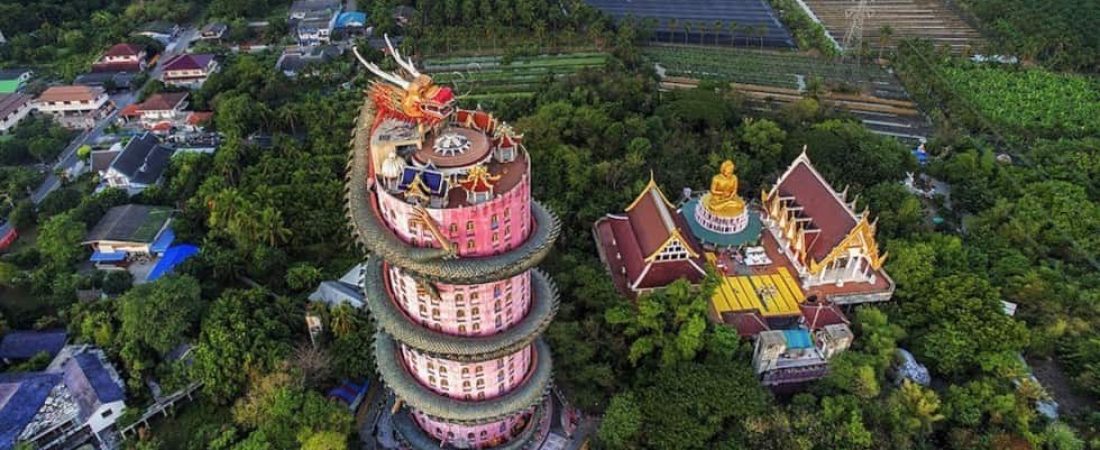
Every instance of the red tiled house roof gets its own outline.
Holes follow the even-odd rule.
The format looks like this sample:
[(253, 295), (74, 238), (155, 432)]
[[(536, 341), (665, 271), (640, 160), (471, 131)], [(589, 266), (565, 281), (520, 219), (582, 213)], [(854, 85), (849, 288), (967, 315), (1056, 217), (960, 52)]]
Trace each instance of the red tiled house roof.
[(140, 46), (133, 44), (124, 43), (120, 44), (113, 45), (103, 56), (116, 57), (139, 56), (143, 50)]
[(172, 57), (164, 63), (163, 70), (166, 72), (188, 70), (205, 70), (215, 56), (208, 54), (183, 54)]
[(138, 111), (162, 111), (175, 109), (178, 106), (190, 95), (185, 92), (179, 92), (177, 93), (160, 93), (152, 95), (143, 102), (137, 106)]

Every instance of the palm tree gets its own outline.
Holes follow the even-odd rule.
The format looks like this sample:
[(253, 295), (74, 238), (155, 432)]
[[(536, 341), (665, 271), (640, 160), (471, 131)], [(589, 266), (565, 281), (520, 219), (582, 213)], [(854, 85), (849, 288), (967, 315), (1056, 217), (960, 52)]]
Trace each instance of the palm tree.
[(227, 188), (207, 199), (207, 207), (210, 212), (208, 219), (208, 225), (212, 228), (223, 227), (228, 227), (244, 205), (245, 199), (236, 188)]
[(688, 38), (692, 30), (692, 25), (693, 25), (691, 21), (685, 21), (684, 24), (684, 28), (685, 38), (684, 43), (687, 44), (688, 42)]
[(330, 325), (334, 335), (337, 337), (344, 337), (352, 333), (354, 326), (354, 319), (355, 311), (348, 303), (341, 303), (331, 310)]
[(668, 41), (672, 42), (677, 29), (679, 28), (679, 20), (673, 18), (668, 21), (668, 25), (670, 40)]
[(272, 207), (265, 207), (252, 223), (256, 226), (256, 236), (271, 246), (275, 246), (280, 243), (286, 242), (293, 234), (291, 230), (285, 226), (281, 211)]
[(736, 39), (736, 33), (739, 27), (738, 23), (734, 22), (730, 22), (727, 24), (730, 35), (731, 46), (736, 46), (735, 37)]
[(277, 111), (278, 120), (290, 128), (291, 134), (296, 134), (296, 120), (298, 115), (293, 103), (292, 103), (281, 106)]

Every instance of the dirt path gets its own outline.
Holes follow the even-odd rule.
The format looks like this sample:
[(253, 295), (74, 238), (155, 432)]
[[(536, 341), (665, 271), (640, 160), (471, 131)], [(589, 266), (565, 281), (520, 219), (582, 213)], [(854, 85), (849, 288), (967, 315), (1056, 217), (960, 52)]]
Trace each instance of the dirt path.
[(1089, 410), (1095, 403), (1094, 399), (1074, 388), (1072, 379), (1067, 375), (1059, 364), (1052, 359), (1027, 359), (1034, 375), (1059, 405), (1059, 413), (1063, 415), (1072, 415)]

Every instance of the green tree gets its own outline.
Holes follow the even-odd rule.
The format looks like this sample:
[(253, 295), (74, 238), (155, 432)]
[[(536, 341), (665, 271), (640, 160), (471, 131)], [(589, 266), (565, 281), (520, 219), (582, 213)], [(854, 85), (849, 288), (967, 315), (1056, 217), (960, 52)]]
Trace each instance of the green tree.
[(691, 361), (703, 347), (706, 327), (706, 313), (707, 303), (714, 286), (712, 278), (705, 289), (694, 290), (688, 282), (681, 280), (652, 293), (643, 295), (637, 299), (637, 305), (621, 304), (607, 311), (606, 319), (610, 324), (622, 326), (625, 335), (633, 339), (628, 356), (630, 362), (636, 365), (644, 358), (654, 353), (658, 355), (661, 365), (670, 366), (679, 361)]
[(244, 389), (249, 373), (255, 371), (261, 372), (269, 370), (290, 351), (289, 339), (291, 335), (285, 308), (285, 299), (271, 301), (263, 291), (254, 289), (249, 291), (227, 290), (214, 302), (202, 323), (199, 342), (196, 348), (192, 374), (195, 380), (204, 382), (204, 391), (213, 401), (223, 404), (228, 403)]
[(121, 324), (121, 337), (124, 341), (124, 345), (138, 345), (150, 348), (162, 356), (186, 340), (195, 331), (204, 308), (199, 282), (193, 278), (185, 275), (165, 277), (150, 283), (140, 284), (119, 298), (119, 316)]
[(77, 261), (84, 253), (84, 249), (81, 245), (85, 231), (85, 225), (74, 219), (69, 213), (63, 213), (50, 218), (40, 227), (36, 246), (49, 263), (57, 269), (66, 268)]
[(642, 419), (641, 414), (633, 393), (627, 392), (613, 396), (598, 429), (597, 436), (600, 442), (610, 448), (629, 448), (635, 445), (636, 438), (641, 431)]
[(293, 266), (287, 271), (286, 278), (287, 286), (295, 290), (301, 291), (309, 289), (315, 286), (323, 277), (322, 272), (316, 267), (307, 263), (300, 263)]
[(779, 167), (779, 161), (787, 135), (776, 123), (766, 119), (755, 119), (747, 117), (743, 119), (740, 129), (740, 140), (747, 145), (749, 153), (763, 165), (765, 172), (771, 172)]

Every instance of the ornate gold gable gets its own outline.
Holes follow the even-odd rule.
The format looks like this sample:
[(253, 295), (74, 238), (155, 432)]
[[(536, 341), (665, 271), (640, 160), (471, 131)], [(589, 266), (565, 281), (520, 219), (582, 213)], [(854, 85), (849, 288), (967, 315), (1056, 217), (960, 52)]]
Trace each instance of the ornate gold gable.
[(629, 212), (647, 195), (650, 190), (656, 190), (660, 198), (670, 210), (675, 206), (670, 202), (656, 183), (652, 171), (651, 171), (649, 180), (646, 185), (636, 198), (632, 201), (630, 205), (626, 207), (625, 211)]
[(653, 262), (669, 246), (675, 242), (679, 242), (680, 246), (684, 249), (691, 258), (695, 258), (700, 257), (698, 253), (694, 251), (681, 234), (679, 228), (673, 228), (669, 236), (652, 254), (648, 255), (645, 259), (646, 263)]
[(876, 270), (880, 269), (887, 258), (887, 253), (880, 254), (879, 248), (875, 239), (876, 225), (868, 221), (868, 215), (865, 211), (856, 225), (842, 241), (820, 262), (811, 260), (808, 268), (811, 274), (817, 274), (832, 262), (845, 255), (850, 248), (862, 248), (870, 263), (872, 268)]

